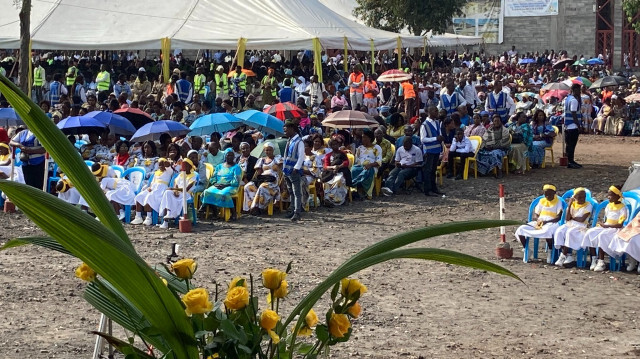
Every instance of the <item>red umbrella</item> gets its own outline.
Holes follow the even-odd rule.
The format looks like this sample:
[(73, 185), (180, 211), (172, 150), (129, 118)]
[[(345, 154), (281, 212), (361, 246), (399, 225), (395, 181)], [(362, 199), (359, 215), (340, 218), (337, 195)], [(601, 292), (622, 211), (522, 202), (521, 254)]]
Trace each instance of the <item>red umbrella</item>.
[(555, 97), (561, 100), (569, 94), (569, 91), (565, 90), (560, 90), (556, 89), (558, 90), (551, 90), (546, 92), (542, 97), (542, 98), (545, 102), (549, 102), (550, 98), (551, 97)]
[(296, 118), (302, 118), (304, 115), (303, 111), (291, 102), (285, 102), (283, 103), (278, 103), (269, 107), (262, 112), (264, 112), (273, 116), (281, 120), (291, 119)]
[(400, 82), (410, 80), (412, 79), (412, 75), (401, 70), (395, 69), (391, 70), (389, 70), (381, 74), (377, 79), (377, 81), (382, 82)]
[(129, 108), (120, 109), (113, 112), (116, 114), (118, 114), (128, 119), (133, 125), (137, 130), (146, 124), (154, 121), (150, 115), (143, 111), (138, 108), (133, 108), (129, 107)]

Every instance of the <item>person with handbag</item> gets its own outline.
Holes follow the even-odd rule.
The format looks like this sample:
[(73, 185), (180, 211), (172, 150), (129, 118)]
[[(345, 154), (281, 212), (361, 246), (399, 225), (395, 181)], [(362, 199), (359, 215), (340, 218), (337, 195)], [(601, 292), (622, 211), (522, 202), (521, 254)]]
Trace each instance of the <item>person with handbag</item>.
[(264, 157), (259, 158), (255, 166), (255, 173), (251, 181), (246, 184), (244, 188), (243, 210), (254, 215), (258, 214), (267, 207), (269, 203), (280, 200), (280, 185), (282, 157), (275, 154), (273, 142), (268, 141), (264, 143)]

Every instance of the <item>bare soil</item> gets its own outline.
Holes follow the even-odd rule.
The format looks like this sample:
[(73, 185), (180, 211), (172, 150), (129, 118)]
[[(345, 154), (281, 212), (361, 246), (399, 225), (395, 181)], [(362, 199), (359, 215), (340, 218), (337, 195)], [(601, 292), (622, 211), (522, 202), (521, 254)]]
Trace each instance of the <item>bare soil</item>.
[[(517, 274), (524, 282), (486, 272), (432, 262), (409, 260), (388, 262), (363, 271), (358, 276), (371, 290), (361, 299), (363, 315), (354, 322), (354, 335), (349, 342), (332, 348), (332, 357), (339, 358), (465, 358), (477, 358), (628, 357), (640, 355), (640, 327), (638, 322), (640, 277), (635, 273), (613, 272), (596, 273), (579, 269), (560, 269), (539, 261), (523, 264), (519, 243), (513, 241), (515, 259), (498, 260), (494, 252), (499, 240), (498, 229), (493, 229), (427, 239), (419, 246), (452, 249), (498, 263)], [(576, 160), (584, 165), (584, 169), (574, 170), (558, 167), (535, 170), (525, 175), (510, 175), (499, 181), (490, 177), (457, 181), (445, 180), (446, 198), (426, 197), (416, 191), (411, 194), (360, 202), (333, 209), (320, 208), (304, 215), (302, 222), (294, 224), (277, 214), (273, 217), (244, 216), (235, 222), (200, 221), (192, 233), (127, 226), (127, 230), (141, 256), (151, 263), (163, 262), (173, 241), (179, 243), (181, 255), (199, 259), (197, 283), (213, 291), (215, 281), (225, 282), (237, 275), (257, 275), (264, 267), (284, 267), (293, 260), (293, 270), (289, 277), (290, 296), (280, 309), (286, 313), (297, 301), (348, 257), (368, 245), (402, 231), (449, 221), (498, 218), (498, 182), (506, 185), (507, 218), (525, 221), (529, 202), (539, 194), (544, 183), (555, 183), (560, 191), (579, 186), (590, 188), (596, 199), (602, 200), (609, 185), (625, 182), (631, 161), (640, 159), (638, 138), (581, 136)], [(81, 298), (84, 284), (73, 275), (78, 259), (34, 247), (22, 247), (0, 252), (0, 358), (90, 358), (95, 338), (88, 332), (97, 328), (100, 315)], [(11, 238), (41, 233), (23, 214), (0, 214), (0, 245)], [(318, 310), (325, 311), (328, 303), (320, 301)], [(508, 228), (508, 242), (513, 240), (513, 228)], [(123, 329), (115, 329), (115, 336), (124, 337)], [(557, 143), (555, 149), (557, 157), (562, 151)]]

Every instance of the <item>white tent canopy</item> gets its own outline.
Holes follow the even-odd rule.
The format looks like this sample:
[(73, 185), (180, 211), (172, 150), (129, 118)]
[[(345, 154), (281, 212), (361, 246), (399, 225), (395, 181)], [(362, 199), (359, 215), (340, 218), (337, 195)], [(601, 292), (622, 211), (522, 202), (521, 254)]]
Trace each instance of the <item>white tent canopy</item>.
[[(325, 49), (343, 48), (345, 36), (350, 50), (370, 50), (372, 43), (375, 49), (380, 50), (396, 48), (400, 37), (403, 47), (446, 46), (481, 43), (481, 37), (441, 36), (422, 37), (398, 34), (371, 28), (336, 14), (317, 0), (111, 0), (33, 0), (31, 23), (32, 49), (82, 50), (132, 50), (159, 49), (161, 38), (170, 38), (172, 48), (189, 49), (231, 49), (236, 47), (240, 38), (246, 39), (246, 49), (283, 50), (311, 49), (313, 38), (318, 38)], [(11, 0), (0, 0), (0, 13), (4, 14), (0, 23), (0, 48), (19, 48), (19, 31), (18, 10)]]

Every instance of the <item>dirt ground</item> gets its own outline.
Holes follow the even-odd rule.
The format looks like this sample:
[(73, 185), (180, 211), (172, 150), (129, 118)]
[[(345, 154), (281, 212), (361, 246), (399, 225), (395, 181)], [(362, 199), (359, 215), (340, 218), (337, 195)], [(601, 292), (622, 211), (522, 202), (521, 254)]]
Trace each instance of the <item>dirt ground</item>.
[[(332, 358), (376, 358), (498, 358), (604, 357), (640, 356), (640, 325), (638, 321), (640, 277), (635, 273), (596, 273), (578, 269), (559, 269), (541, 262), (523, 263), (519, 243), (513, 242), (515, 259), (497, 260), (494, 250), (499, 238), (497, 228), (431, 239), (420, 242), (421, 246), (457, 250), (499, 263), (520, 276), (525, 284), (503, 276), (432, 262), (409, 260), (388, 262), (364, 271), (357, 276), (370, 290), (361, 300), (363, 315), (355, 321), (353, 339), (332, 349)], [(284, 269), (289, 261), (293, 261), (293, 271), (289, 274), (290, 296), (282, 307), (285, 314), (305, 294), (348, 257), (364, 247), (398, 232), (447, 221), (498, 218), (498, 182), (506, 185), (507, 219), (525, 220), (529, 202), (539, 194), (544, 183), (555, 183), (560, 191), (579, 186), (590, 188), (596, 199), (602, 200), (609, 185), (624, 183), (631, 161), (640, 159), (639, 139), (582, 136), (577, 149), (577, 159), (585, 168), (577, 170), (556, 167), (536, 170), (523, 176), (510, 175), (499, 181), (489, 177), (456, 182), (445, 180), (446, 198), (426, 198), (420, 193), (360, 202), (334, 209), (321, 208), (305, 215), (299, 224), (293, 224), (280, 216), (258, 218), (247, 216), (230, 223), (200, 221), (192, 234), (128, 226), (127, 230), (143, 258), (152, 263), (164, 261), (172, 242), (179, 242), (181, 255), (199, 259), (198, 284), (212, 290), (214, 281), (225, 282), (237, 275), (258, 274), (265, 267), (275, 266)], [(0, 358), (90, 358), (95, 338), (87, 332), (97, 329), (100, 314), (81, 299), (83, 283), (72, 275), (79, 260), (34, 247), (23, 247), (0, 252)], [(23, 214), (1, 214), (0, 245), (11, 238), (39, 233)], [(320, 301), (317, 308), (326, 311), (328, 302)], [(508, 240), (512, 241), (514, 228), (508, 228)], [(124, 338), (123, 329), (115, 329), (115, 335)]]

